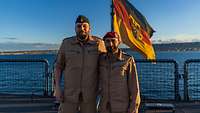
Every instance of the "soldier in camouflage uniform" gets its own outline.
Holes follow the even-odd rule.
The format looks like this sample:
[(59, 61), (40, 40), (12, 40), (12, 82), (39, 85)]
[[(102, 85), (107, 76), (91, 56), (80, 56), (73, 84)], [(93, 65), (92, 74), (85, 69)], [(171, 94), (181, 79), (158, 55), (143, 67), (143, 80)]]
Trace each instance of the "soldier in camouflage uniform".
[[(77, 113), (78, 111), (81, 113), (96, 113), (96, 104), (97, 86), (98, 72), (97, 74), (98, 68), (98, 58), (100, 54), (101, 53), (106, 51), (103, 41), (100, 38), (93, 36), (90, 35), (90, 26), (88, 18), (84, 16), (81, 15), (77, 18), (75, 26), (76, 36), (69, 37), (64, 39), (59, 49), (55, 65), (55, 95), (57, 99), (61, 102), (60, 107), (60, 113)], [(64, 79), (64, 91), (61, 90), (60, 85), (61, 77), (63, 71)]]
[(102, 113), (138, 113), (138, 109), (140, 104), (140, 93), (138, 79), (136, 68), (136, 65), (133, 58), (129, 55), (121, 51), (118, 47), (121, 41), (121, 39), (117, 33), (115, 32), (108, 32), (103, 38), (107, 51), (107, 52), (100, 55), (99, 61), (99, 65), (100, 91), (100, 97), (99, 112)]

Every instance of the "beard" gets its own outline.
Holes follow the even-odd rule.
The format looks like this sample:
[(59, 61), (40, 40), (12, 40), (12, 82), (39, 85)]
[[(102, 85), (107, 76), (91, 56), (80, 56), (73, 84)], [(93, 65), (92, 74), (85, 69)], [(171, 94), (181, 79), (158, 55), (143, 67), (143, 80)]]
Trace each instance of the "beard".
[(117, 51), (117, 47), (106, 47), (107, 52), (109, 53), (113, 53)]
[(112, 53), (112, 47), (106, 47), (106, 49), (108, 53)]
[(79, 32), (78, 34), (77, 32), (77, 36), (81, 42), (82, 41), (83, 41), (87, 39), (89, 35), (89, 33), (83, 32)]

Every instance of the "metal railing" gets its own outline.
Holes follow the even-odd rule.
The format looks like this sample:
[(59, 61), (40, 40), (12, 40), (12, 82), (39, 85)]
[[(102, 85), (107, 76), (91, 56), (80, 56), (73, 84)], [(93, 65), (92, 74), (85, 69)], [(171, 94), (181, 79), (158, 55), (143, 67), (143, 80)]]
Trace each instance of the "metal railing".
[(0, 59), (0, 93), (19, 94), (23, 94), (42, 95), (48, 95), (49, 86), (48, 79), (49, 75), (48, 70), (49, 64), (47, 60), (43, 59)]
[(141, 92), (142, 100), (146, 101), (148, 100), (152, 100), (161, 101), (159, 100), (167, 101), (171, 100), (173, 101), (177, 101), (181, 99), (180, 97), (179, 90), (179, 77), (180, 79), (178, 72), (178, 65), (175, 60), (164, 59), (160, 60), (158, 59), (156, 60), (136, 60), (138, 76), (139, 79)]
[[(200, 59), (192, 59), (185, 61), (184, 65), (184, 69), (183, 80), (178, 71), (178, 65), (175, 60), (163, 59), (158, 59), (156, 60), (136, 60), (137, 68), (138, 75), (140, 84), (141, 94), (143, 100), (155, 100), (159, 101), (164, 100), (180, 101), (178, 100), (191, 101), (199, 101), (200, 99)], [(50, 73), (50, 67), (48, 61), (44, 59), (0, 59), (0, 93), (28, 94), (45, 95), (52, 95), (53, 85), (53, 71)], [(181, 98), (179, 88), (184, 90), (182, 100)], [(185, 82), (182, 87), (179, 82), (181, 80)]]
[(187, 101), (200, 101), (200, 59), (192, 59), (185, 61), (184, 66), (184, 77), (183, 75), (184, 79), (184, 100)]

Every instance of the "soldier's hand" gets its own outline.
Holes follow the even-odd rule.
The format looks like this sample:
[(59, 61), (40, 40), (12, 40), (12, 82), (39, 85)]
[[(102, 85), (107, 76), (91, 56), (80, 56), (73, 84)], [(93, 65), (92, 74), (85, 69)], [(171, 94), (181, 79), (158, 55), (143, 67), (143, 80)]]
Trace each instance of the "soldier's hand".
[(139, 113), (138, 110), (134, 110), (130, 113)]
[(64, 100), (63, 94), (60, 87), (56, 87), (58, 88), (55, 88), (54, 96), (55, 96), (57, 101), (61, 102), (65, 101)]
[(130, 113), (136, 113), (135, 110)]
[(128, 113), (139, 113), (138, 110), (138, 109), (129, 110), (131, 109), (127, 110), (130, 112)]

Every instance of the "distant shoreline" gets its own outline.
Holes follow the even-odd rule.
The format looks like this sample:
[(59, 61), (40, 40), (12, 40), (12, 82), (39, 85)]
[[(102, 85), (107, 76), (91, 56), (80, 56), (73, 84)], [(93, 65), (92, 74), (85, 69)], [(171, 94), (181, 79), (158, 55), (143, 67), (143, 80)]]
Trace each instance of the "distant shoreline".
[[(8, 51), (0, 52), (0, 55), (21, 55), (30, 54), (28, 55), (33, 54), (56, 54), (58, 50), (29, 50), (25, 51)], [(188, 51), (200, 51), (200, 47), (199, 49), (193, 49), (195, 50), (190, 49), (186, 50), (177, 50), (179, 49), (175, 50), (154, 50), (156, 51), (160, 51), (158, 52), (162, 51), (166, 51), (171, 52), (169, 51), (173, 52)], [(129, 48), (121, 48), (125, 50), (130, 50), (131, 52), (131, 49)]]
[(158, 44), (153, 44), (155, 50), (158, 51), (200, 51), (200, 42), (186, 42), (182, 43), (172, 43)]
[[(153, 44), (155, 51), (169, 51), (167, 52), (174, 51), (176, 52), (181, 51), (200, 51), (200, 42), (192, 42), (188, 43), (173, 43), (157, 44)], [(11, 51), (0, 51), (0, 55), (13, 55), (28, 54), (56, 54), (58, 50), (57, 49), (54, 49), (50, 50), (27, 50)], [(122, 49), (126, 49), (126, 50), (130, 48), (124, 48)]]
[(57, 53), (58, 50), (25, 50), (21, 51), (0, 51), (0, 55), (20, 55), (23, 54), (21, 55), (26, 54), (53, 54)]

